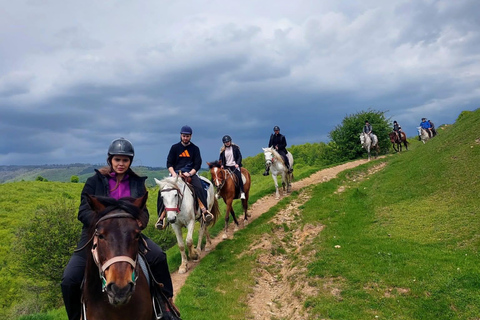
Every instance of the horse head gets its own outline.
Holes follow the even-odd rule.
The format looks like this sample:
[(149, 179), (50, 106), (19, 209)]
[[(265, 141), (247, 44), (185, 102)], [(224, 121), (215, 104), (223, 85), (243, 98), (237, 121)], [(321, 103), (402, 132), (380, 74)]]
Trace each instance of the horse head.
[(180, 184), (184, 184), (178, 175), (175, 177), (168, 177), (161, 180), (155, 179), (155, 181), (160, 188), (159, 196), (161, 196), (167, 213), (167, 218), (168, 222), (172, 224), (176, 222), (178, 213), (179, 213), (182, 205), (183, 195)]
[(397, 136), (395, 132), (390, 132), (389, 135), (390, 140), (392, 144), (395, 143), (396, 143)]
[(265, 163), (266, 167), (270, 167), (272, 165), (274, 157), (274, 151), (273, 147), (268, 147), (270, 148), (262, 148), (264, 153)]
[(365, 143), (365, 133), (362, 132), (360, 135), (360, 141), (362, 145), (362, 147)]
[(93, 241), (91, 250), (94, 262), (98, 268), (103, 292), (107, 293), (109, 303), (116, 306), (128, 303), (133, 294), (138, 276), (138, 268), (137, 261), (142, 239), (141, 232), (146, 226), (148, 222), (148, 215), (145, 209), (148, 193), (139, 198), (122, 198), (118, 200), (106, 197), (87, 196), (88, 201), (94, 213), (90, 234)]
[(226, 179), (226, 177), (225, 170), (221, 169), (221, 165), (222, 165), (221, 161), (216, 161), (212, 162), (206, 162), (209, 166), (211, 176), (211, 180), (217, 189), (218, 190), (222, 188), (225, 183)]

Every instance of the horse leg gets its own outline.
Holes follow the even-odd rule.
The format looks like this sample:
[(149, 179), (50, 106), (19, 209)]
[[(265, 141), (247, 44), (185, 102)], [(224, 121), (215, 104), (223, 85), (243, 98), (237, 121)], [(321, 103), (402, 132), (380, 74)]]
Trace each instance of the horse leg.
[(185, 273), (188, 269), (187, 261), (187, 257), (185, 251), (185, 247), (183, 239), (181, 226), (179, 226), (176, 224), (172, 224), (172, 227), (174, 230), (177, 240), (178, 247), (181, 255), (181, 259), (182, 261), (178, 271), (181, 274)]
[(186, 243), (188, 251), (189, 257), (191, 260), (198, 260), (199, 256), (198, 251), (194, 248), (193, 243), (193, 235), (195, 224), (195, 219), (193, 219), (188, 223), (187, 228), (187, 230)]
[(232, 210), (232, 205), (233, 199), (229, 199), (225, 201), (226, 205), (225, 222), (224, 229), (224, 233), (222, 237), (224, 240), (228, 238), (228, 225), (230, 213)]
[(274, 181), (276, 191), (275, 192), (275, 199), (280, 199), (280, 195), (278, 185), (277, 179), (277, 175), (272, 172), (272, 177)]
[(238, 231), (239, 227), (239, 223), (237, 219), (236, 215), (233, 209), (233, 207), (232, 207), (230, 212), (234, 221), (235, 225), (234, 228), (234, 232)]
[(202, 244), (203, 238), (206, 233), (206, 224), (202, 222), (201, 221), (199, 230), (198, 233), (197, 247), (196, 245), (197, 252), (201, 252), (202, 250)]

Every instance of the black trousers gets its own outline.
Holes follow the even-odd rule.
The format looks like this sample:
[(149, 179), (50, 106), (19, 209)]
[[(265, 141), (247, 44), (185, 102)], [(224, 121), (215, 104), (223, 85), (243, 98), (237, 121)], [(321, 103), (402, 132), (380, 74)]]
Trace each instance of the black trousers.
[[(87, 256), (87, 250), (85, 249), (81, 251), (73, 254), (64, 271), (61, 284), (61, 288), (64, 302), (68, 317), (69, 320), (79, 320), (81, 315), (81, 283), (82, 283), (85, 271)], [(150, 250), (144, 255), (152, 271), (154, 278), (159, 282), (165, 284), (163, 289), (168, 298), (173, 296), (173, 286), (167, 262), (166, 255), (160, 247), (145, 235), (144, 237)]]
[(289, 160), (286, 154), (287, 154), (287, 151), (285, 150), (277, 150), (277, 151), (282, 157), (286, 166), (289, 168), (290, 168)]
[(239, 186), (241, 192), (244, 192), (244, 187), (241, 172), (241, 170), (239, 166), (238, 169), (233, 166), (225, 166), (225, 168), (229, 170), (234, 174), (235, 174), (238, 180)]

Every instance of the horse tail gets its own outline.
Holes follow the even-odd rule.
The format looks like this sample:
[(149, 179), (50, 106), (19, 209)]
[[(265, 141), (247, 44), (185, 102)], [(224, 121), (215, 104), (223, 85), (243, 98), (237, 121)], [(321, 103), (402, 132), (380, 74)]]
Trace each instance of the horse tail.
[(209, 225), (214, 226), (217, 220), (220, 215), (220, 211), (218, 201), (216, 197), (214, 197), (214, 201), (211, 212), (212, 213), (214, 217), (212, 221), (209, 224)]

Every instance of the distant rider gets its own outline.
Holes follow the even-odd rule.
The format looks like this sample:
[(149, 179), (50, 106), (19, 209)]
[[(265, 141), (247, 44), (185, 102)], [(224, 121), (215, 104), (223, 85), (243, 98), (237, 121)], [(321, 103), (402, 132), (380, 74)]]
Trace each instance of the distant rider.
[(430, 121), (432, 120), (428, 120), (429, 125), (430, 123), (432, 133), (433, 135), (433, 137), (437, 135), (437, 130), (436, 132), (435, 126), (433, 122)]
[[(426, 118), (422, 118), (422, 122), (420, 123), (420, 127), (426, 130), (430, 139), (432, 136), (431, 124), (428, 122)], [(420, 136), (419, 135), (419, 140), (421, 140)]]
[[(293, 168), (290, 168), (289, 160), (288, 160), (286, 147), (287, 145), (286, 139), (284, 135), (280, 134), (280, 129), (277, 125), (273, 129), (274, 133), (272, 134), (271, 134), (269, 142), (268, 147), (274, 147), (277, 152), (281, 155), (284, 162), (287, 167), (289, 173), (293, 172)], [(269, 169), (267, 166), (266, 169), (263, 175), (266, 176), (269, 174)]]
[(374, 141), (373, 136), (373, 128), (371, 124), (370, 124), (368, 120), (366, 120), (363, 129), (363, 133), (368, 134), (370, 137), (372, 142)]
[(393, 125), (393, 131), (396, 133), (399, 144), (400, 143), (402, 142), (402, 131), (401, 127), (396, 120), (395, 122), (394, 120)]
[(229, 135), (225, 135), (222, 139), (223, 145), (220, 151), (219, 161), (221, 161), (221, 167), (229, 170), (236, 175), (239, 185), (241, 191), (240, 196), (241, 199), (245, 199), (244, 187), (241, 173), (242, 161), (242, 155), (239, 146), (233, 143), (231, 138)]

